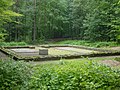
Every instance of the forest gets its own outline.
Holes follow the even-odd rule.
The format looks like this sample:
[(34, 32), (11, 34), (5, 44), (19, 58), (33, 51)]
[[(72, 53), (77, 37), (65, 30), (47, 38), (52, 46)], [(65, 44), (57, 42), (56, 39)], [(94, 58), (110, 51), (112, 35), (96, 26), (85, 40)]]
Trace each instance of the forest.
[(120, 41), (120, 0), (8, 0), (1, 0), (0, 5), (0, 41), (5, 41), (9, 42), (14, 41), (18, 42), (22, 41), (27, 42), (36, 42), (38, 43), (42, 41), (40, 40), (46, 40), (60, 38), (67, 38), (81, 40), (86, 40), (94, 42), (95, 41), (114, 41), (119, 43)]

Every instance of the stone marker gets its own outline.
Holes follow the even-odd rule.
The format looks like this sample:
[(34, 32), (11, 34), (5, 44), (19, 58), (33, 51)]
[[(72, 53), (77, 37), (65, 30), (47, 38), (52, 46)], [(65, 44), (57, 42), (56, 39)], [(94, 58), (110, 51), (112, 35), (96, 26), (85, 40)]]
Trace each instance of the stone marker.
[(48, 49), (42, 48), (43, 49), (39, 49), (39, 55), (48, 55)]

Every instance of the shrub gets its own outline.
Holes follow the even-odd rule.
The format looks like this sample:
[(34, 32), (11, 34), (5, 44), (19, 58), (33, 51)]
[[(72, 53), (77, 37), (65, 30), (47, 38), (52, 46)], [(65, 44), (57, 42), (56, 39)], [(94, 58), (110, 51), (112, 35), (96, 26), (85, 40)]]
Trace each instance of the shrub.
[(18, 62), (11, 60), (5, 60), (3, 61), (4, 60), (0, 61), (0, 90), (16, 90), (26, 87), (26, 86), (28, 83), (28, 81), (31, 75), (30, 69), (29, 65), (24, 62), (20, 61), (19, 62), (17, 61)]
[(36, 72), (31, 79), (30, 83), (29, 84), (29, 89), (33, 89), (48, 90), (97, 90), (95, 89), (103, 90), (107, 89), (111, 90), (120, 89), (120, 70), (116, 70), (108, 66), (107, 66), (93, 62), (92, 61), (84, 63), (80, 63), (75, 61), (76, 62), (62, 63), (64, 64), (54, 65), (49, 64), (43, 65), (41, 65), (34, 68), (34, 69)]

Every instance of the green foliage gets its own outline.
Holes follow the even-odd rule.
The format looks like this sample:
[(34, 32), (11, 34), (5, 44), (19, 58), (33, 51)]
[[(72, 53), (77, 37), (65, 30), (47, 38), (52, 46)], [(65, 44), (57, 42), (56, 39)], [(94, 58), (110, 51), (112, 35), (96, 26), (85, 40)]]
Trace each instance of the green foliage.
[[(29, 1), (23, 0), (18, 0), (20, 1), (15, 1), (17, 2), (13, 5), (13, 9), (14, 11), (18, 11), (23, 14), (25, 15), (22, 17), (17, 17), (17, 20), (22, 22), (22, 24), (10, 23), (9, 22), (8, 28), (10, 24), (10, 26), (14, 26), (8, 30), (8, 32), (11, 31), (9, 34), (10, 35), (9, 38), (11, 37), (12, 40), (16, 40), (20, 41), (23, 40), (31, 42), (32, 41), (34, 36), (33, 37), (34, 29), (36, 30), (36, 40), (39, 44), (40, 39), (44, 39), (43, 38), (47, 39), (51, 38), (60, 37), (64, 34), (64, 29), (63, 25), (65, 24), (64, 21), (66, 19), (65, 10), (66, 1), (62, 0), (30, 0)], [(36, 1), (37, 4), (35, 5), (34, 1)], [(36, 9), (33, 8), (36, 7)], [(34, 25), (35, 23), (36, 27)], [(16, 21), (16, 18), (14, 18), (15, 19)]]
[(108, 66), (97, 63), (94, 61), (89, 61), (85, 59), (82, 61), (69, 61), (60, 60), (59, 62), (52, 64), (54, 63), (40, 64), (34, 66), (34, 67), (27, 63), (22, 61), (5, 60), (1, 60), (0, 63), (0, 90), (38, 90), (36, 89), (45, 90), (68, 90), (105, 90), (103, 89), (112, 90), (119, 90), (120, 88), (120, 70), (118, 69), (112, 68)]
[(26, 46), (27, 44), (28, 43), (22, 42), (0, 42), (0, 46)]
[(10, 10), (10, 7), (14, 4), (13, 0), (1, 0), (0, 3), (0, 41), (4, 41), (5, 39), (5, 37), (7, 34), (5, 31), (4, 27), (3, 27), (6, 23), (11, 22), (12, 22), (12, 19), (10, 18), (17, 16), (22, 16), (22, 15), (17, 13)]
[(104, 89), (111, 90), (120, 89), (120, 70), (115, 70), (112, 68), (108, 66), (102, 65), (91, 61), (85, 62), (73, 61), (75, 62), (65, 62), (61, 64), (61, 62), (60, 60), (60, 64), (50, 65), (52, 64), (45, 64), (36, 66), (34, 69), (36, 73), (33, 75), (29, 84), (29, 89), (33, 89), (50, 90), (94, 90), (98, 89), (102, 90)]
[(0, 33), (0, 42), (3, 42), (5, 40), (5, 36), (7, 36), (7, 34), (5, 33)]
[(31, 70), (29, 65), (24, 62), (20, 61), (16, 61), (18, 62), (11, 60), (0, 60), (0, 90), (16, 90), (20, 89), (18, 90), (25, 88), (28, 83), (29, 78), (30, 80), (31, 74), (32, 74), (30, 70)]
[(90, 40), (93, 41), (106, 41), (106, 40), (108, 41), (113, 40), (111, 41), (116, 41), (117, 39), (116, 35), (117, 37), (119, 33), (118, 32), (120, 24), (119, 22), (120, 20), (119, 16), (120, 12), (119, 7), (119, 3), (118, 5), (119, 0), (115, 0), (107, 1), (103, 0), (99, 1), (100, 0), (95, 1), (97, 0), (92, 0), (91, 2), (90, 0), (88, 7), (85, 9), (88, 10), (89, 13), (86, 13), (85, 19), (83, 23), (83, 26), (85, 30), (85, 31), (84, 35), (85, 33), (84, 39)]
[(81, 40), (66, 40), (64, 41), (54, 43), (57, 44), (64, 44), (77, 45), (87, 46), (94, 47), (107, 47), (118, 46), (120, 45), (115, 42), (93, 42)]
[[(7, 31), (7, 39), (9, 41), (23, 41), (37, 43), (42, 42), (43, 38), (45, 40), (49, 39), (58, 38), (70, 38), (83, 40), (96, 41), (114, 41), (119, 43), (120, 41), (120, 16), (119, 18), (120, 12), (120, 1), (118, 0), (40, 0), (28, 0), (30, 1), (22, 0), (14, 0), (17, 2), (13, 5), (12, 0), (7, 1), (1, 0), (0, 5), (4, 6), (5, 4), (5, 11), (2, 7), (0, 10), (2, 13), (4, 18), (0, 19), (1, 24), (0, 26), (3, 26), (3, 23), (10, 21), (10, 17), (14, 16), (18, 16), (20, 15), (16, 15), (16, 13), (9, 11), (8, 6), (9, 8), (12, 4), (13, 6), (12, 10), (21, 13), (25, 16), (21, 17), (19, 17), (11, 18), (17, 22), (10, 22), (10, 23), (6, 25), (6, 23), (4, 26)], [(1, 34), (6, 33), (4, 30), (1, 30)], [(0, 38), (4, 38), (0, 34)], [(17, 23), (20, 22), (22, 23)]]

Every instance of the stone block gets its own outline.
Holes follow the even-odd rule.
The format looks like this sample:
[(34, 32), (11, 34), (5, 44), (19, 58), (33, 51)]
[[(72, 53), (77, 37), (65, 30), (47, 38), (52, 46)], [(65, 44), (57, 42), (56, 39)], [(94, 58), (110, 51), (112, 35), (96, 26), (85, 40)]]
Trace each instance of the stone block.
[(39, 49), (39, 55), (48, 55), (48, 49)]

